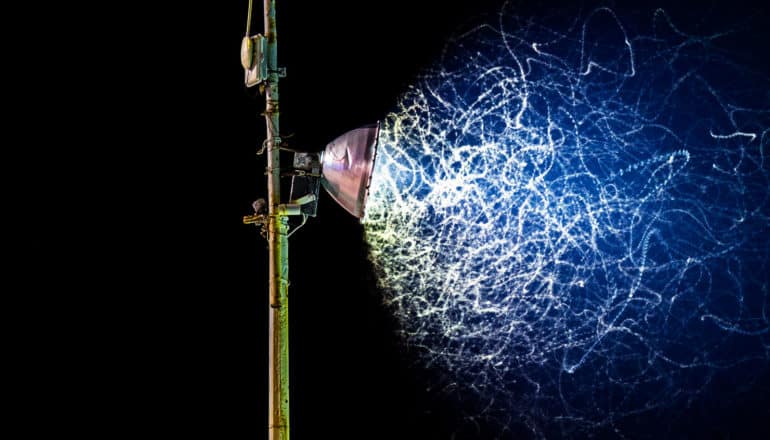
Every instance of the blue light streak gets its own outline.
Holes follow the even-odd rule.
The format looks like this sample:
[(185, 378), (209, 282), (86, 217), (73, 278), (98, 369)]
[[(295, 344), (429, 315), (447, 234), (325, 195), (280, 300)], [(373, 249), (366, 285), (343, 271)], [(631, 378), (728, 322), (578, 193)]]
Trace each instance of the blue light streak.
[(770, 79), (751, 72), (708, 48), (723, 34), (700, 36), (684, 34), (661, 9), (654, 13), (646, 35), (630, 35), (613, 9), (597, 8), (558, 28), (519, 20), (502, 10), (498, 25), (482, 25), (451, 42), (437, 68), (419, 79), (384, 123), (365, 223), (366, 236), (387, 304), (398, 317), (404, 341), (419, 353), (421, 365), (444, 372), (451, 387), (485, 402), (469, 418), (496, 419), (501, 426), (520, 424), (536, 436), (563, 437), (606, 429), (622, 430), (624, 421), (637, 414), (673, 407), (708, 392), (708, 383), (721, 372), (756, 363), (766, 370), (770, 351), (770, 231), (770, 163), (767, 159), (770, 137)]

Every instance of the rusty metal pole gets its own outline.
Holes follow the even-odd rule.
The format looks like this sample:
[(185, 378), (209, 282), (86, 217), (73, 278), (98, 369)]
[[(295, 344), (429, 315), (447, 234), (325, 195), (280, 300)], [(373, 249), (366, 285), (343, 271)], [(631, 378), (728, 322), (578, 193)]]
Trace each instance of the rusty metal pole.
[(275, 0), (264, 0), (264, 15), (265, 37), (267, 41), (266, 59), (268, 76), (265, 86), (266, 105), (265, 114), (267, 129), (267, 162), (269, 221), (268, 230), (269, 252), (269, 293), (270, 297), (269, 318), (269, 411), (268, 426), (269, 440), (289, 440), (289, 371), (288, 322), (288, 218), (285, 211), (280, 208), (280, 171), (279, 98), (278, 84), (279, 80), (279, 70), (277, 62), (277, 44)]

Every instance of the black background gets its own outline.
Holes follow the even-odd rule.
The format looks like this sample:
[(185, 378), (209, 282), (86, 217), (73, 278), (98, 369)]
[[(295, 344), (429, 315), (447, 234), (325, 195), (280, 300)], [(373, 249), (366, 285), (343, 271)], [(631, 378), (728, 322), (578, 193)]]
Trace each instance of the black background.
[[(164, 182), (161, 196), (151, 198), (167, 220), (149, 219), (155, 240), (147, 245), (148, 269), (164, 281), (162, 296), (148, 304), (162, 330), (147, 350), (152, 367), (144, 367), (141, 377), (149, 374), (151, 386), (143, 416), (172, 425), (170, 434), (178, 431), (215, 438), (267, 438), (267, 245), (253, 226), (241, 225), (241, 217), (250, 213), (252, 200), (266, 196), (265, 157), (255, 155), (266, 133), (262, 115), (265, 99), (254, 89), (245, 89), (239, 58), (240, 43), (245, 27), (247, 1), (210, 9), (200, 8), (180, 41), (191, 41), (193, 61), (189, 68), (169, 69), (152, 79), (173, 106), (151, 108), (148, 124), (158, 124), (168, 138), (146, 153), (155, 159), (153, 178)], [(323, 193), (316, 217), (290, 239), (291, 432), (294, 438), (449, 438), (456, 415), (451, 406), (429, 394), (401, 343), (394, 335), (392, 317), (383, 307), (367, 259), (361, 224)], [(430, 66), (455, 30), (497, 2), (449, 5), (442, 2), (391, 2), (375, 5), (368, 2), (277, 2), (279, 64), (287, 68), (287, 76), (280, 81), (281, 133), (292, 149), (319, 151), (331, 140), (350, 129), (384, 118), (421, 70)], [(252, 32), (263, 32), (261, 1), (256, 3)]]
[[(106, 375), (104, 397), (128, 403), (99, 410), (112, 421), (106, 433), (130, 431), (171, 437), (216, 438), (267, 438), (267, 246), (254, 227), (240, 224), (254, 199), (266, 196), (263, 156), (255, 155), (265, 135), (263, 116), (264, 100), (255, 89), (245, 89), (239, 55), (247, 8), (246, 0), (160, 11), (147, 7), (148, 26), (165, 34), (163, 39), (143, 38), (142, 48), (126, 47), (140, 60), (128, 69), (149, 92), (130, 122), (121, 123), (119, 136), (133, 143), (127, 180), (120, 185), (136, 211), (128, 216), (130, 228), (106, 232), (103, 245), (125, 255), (100, 266), (117, 273), (103, 287), (120, 291), (108, 308), (128, 317), (118, 334), (98, 343), (112, 348), (107, 365), (119, 367)], [(317, 216), (290, 239), (291, 431), (295, 439), (324, 438), (450, 439), (462, 414), (448, 401), (427, 391), (425, 378), (393, 333), (394, 323), (375, 287), (359, 223), (323, 193)], [(292, 148), (317, 151), (343, 132), (385, 117), (419, 72), (433, 64), (452, 34), (495, 14), (500, 1), (451, 2), (394, 0), (389, 2), (343, 1), (278, 1), (279, 64), (287, 68), (287, 77), (280, 81), (281, 133)], [(768, 411), (767, 399), (761, 391), (754, 400), (719, 410), (723, 417), (704, 426), (677, 421), (674, 431), (691, 438), (755, 438)], [(680, 2), (670, 12), (686, 23), (695, 3), (702, 11), (704, 2)], [(722, 2), (713, 4), (737, 19), (755, 10)], [(255, 2), (252, 33), (262, 33), (261, 2)], [(482, 432), (464, 431), (456, 438), (495, 438), (482, 427)], [(651, 3), (617, 2), (617, 6), (650, 10)], [(537, 19), (535, 6), (520, 5), (520, 13)], [(109, 174), (120, 166), (110, 162), (100, 171)], [(736, 55), (757, 62), (749, 50)], [(113, 315), (104, 312), (98, 321), (108, 323)], [(143, 24), (134, 23), (134, 32), (141, 33)], [(692, 21), (692, 29), (705, 24)]]
[[(411, 360), (394, 335), (392, 318), (381, 304), (367, 260), (360, 223), (324, 194), (319, 205), (319, 215), (290, 239), (291, 432), (295, 438), (449, 438), (454, 413), (451, 407), (431, 397), (410, 365)], [(281, 132), (293, 148), (319, 151), (331, 140), (346, 131), (385, 117), (422, 68), (428, 68), (440, 53), (449, 35), (471, 17), (484, 11), (479, 2), (451, 5), (439, 2), (392, 2), (380, 4), (346, 1), (278, 5), (279, 64), (287, 68), (287, 77), (281, 80)], [(253, 227), (239, 226), (240, 216), (249, 212), (251, 200), (265, 196), (264, 157), (254, 156), (265, 134), (261, 115), (265, 100), (252, 89), (244, 89), (238, 51), (245, 23), (245, 2), (233, 5), (217, 27), (216, 67), (216, 80), (213, 112), (221, 133), (207, 149), (222, 167), (208, 177), (210, 184), (203, 184), (221, 215), (213, 217), (221, 233), (211, 246), (218, 250), (221, 281), (213, 282), (211, 333), (206, 343), (214, 366), (210, 392), (219, 399), (212, 409), (222, 422), (215, 431), (225, 438), (265, 438), (267, 419), (267, 256), (265, 243)], [(255, 5), (254, 32), (262, 32), (262, 20)]]

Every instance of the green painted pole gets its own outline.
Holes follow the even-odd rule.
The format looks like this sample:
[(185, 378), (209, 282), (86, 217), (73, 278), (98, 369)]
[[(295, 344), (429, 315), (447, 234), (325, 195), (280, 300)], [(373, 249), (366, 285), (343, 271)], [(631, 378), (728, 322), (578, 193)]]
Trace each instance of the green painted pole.
[(287, 224), (288, 218), (285, 211), (280, 207), (280, 164), (279, 105), (276, 20), (275, 7), (275, 0), (264, 0), (264, 14), (265, 36), (267, 43), (266, 57), (268, 76), (265, 86), (266, 105), (265, 114), (267, 129), (267, 161), (269, 220), (268, 230), (269, 252), (269, 293), (270, 297), (269, 318), (269, 411), (268, 426), (269, 440), (289, 440), (289, 366), (288, 325), (288, 251)]

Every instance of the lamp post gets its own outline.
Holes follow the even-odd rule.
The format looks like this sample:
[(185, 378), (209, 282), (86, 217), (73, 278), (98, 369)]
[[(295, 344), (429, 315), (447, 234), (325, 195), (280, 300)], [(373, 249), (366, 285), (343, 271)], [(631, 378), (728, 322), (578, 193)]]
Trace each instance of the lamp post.
[[(245, 83), (247, 87), (258, 85), (265, 96), (266, 106), (264, 112), (268, 135), (263, 145), (267, 151), (268, 201), (260, 200), (254, 203), (254, 214), (243, 217), (243, 223), (260, 226), (269, 243), (269, 405), (268, 427), (269, 440), (289, 440), (289, 352), (288, 335), (288, 238), (299, 226), (288, 233), (288, 216), (303, 216), (302, 226), (307, 217), (316, 215), (318, 192), (321, 184), (344, 209), (362, 219), (375, 157), (380, 124), (374, 124), (349, 131), (328, 144), (323, 154), (295, 152), (293, 166), (282, 171), (280, 163), (279, 98), (278, 81), (286, 73), (277, 65), (277, 42), (275, 0), (264, 0), (264, 17), (265, 35), (250, 36), (252, 0), (250, 0), (246, 30), (241, 49), (241, 62), (245, 70)], [(280, 179), (282, 175), (292, 177), (291, 201), (281, 205)]]
[(267, 80), (265, 86), (265, 122), (267, 126), (267, 194), (269, 214), (268, 239), (270, 256), (270, 336), (269, 349), (270, 353), (269, 386), (270, 412), (268, 416), (268, 439), (273, 440), (289, 440), (289, 259), (288, 218), (280, 207), (281, 199), (281, 160), (280, 147), (281, 141), (278, 120), (279, 113), (278, 100), (278, 36), (275, 23), (275, 0), (265, 0), (265, 38), (267, 42), (266, 60), (267, 68)]
[(256, 206), (254, 215), (244, 217), (244, 223), (262, 225), (269, 244), (269, 395), (268, 440), (289, 440), (289, 378), (288, 313), (288, 218), (290, 206), (281, 205), (280, 170), (279, 92), (278, 85), (280, 76), (277, 61), (277, 42), (275, 0), (264, 0), (264, 21), (265, 35), (249, 36), (250, 28), (252, 1), (250, 0), (246, 33), (242, 43), (241, 60), (246, 76), (245, 80), (247, 87), (259, 84), (265, 96), (265, 117), (267, 133), (264, 145), (267, 151), (267, 180), (268, 196), (266, 217)]
[(269, 440), (289, 440), (289, 408), (288, 285), (288, 217), (280, 206), (280, 175), (279, 94), (278, 86), (279, 78), (277, 60), (277, 40), (275, 6), (275, 0), (264, 0), (264, 19), (266, 46), (265, 60), (267, 67), (267, 79), (265, 85), (266, 108), (264, 113), (267, 127), (267, 159), (269, 224), (268, 229), (269, 255), (269, 293), (270, 297), (269, 318), (269, 413), (268, 424)]

